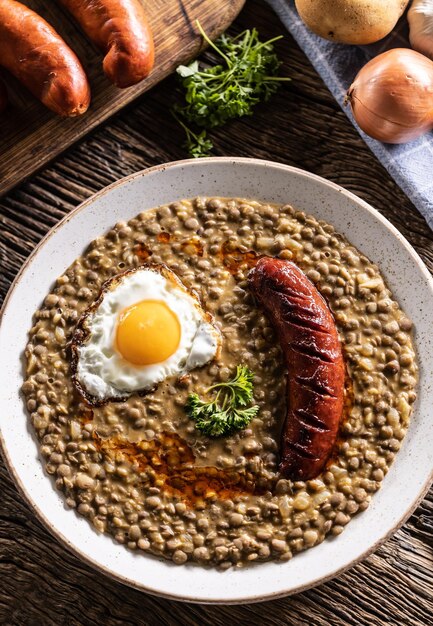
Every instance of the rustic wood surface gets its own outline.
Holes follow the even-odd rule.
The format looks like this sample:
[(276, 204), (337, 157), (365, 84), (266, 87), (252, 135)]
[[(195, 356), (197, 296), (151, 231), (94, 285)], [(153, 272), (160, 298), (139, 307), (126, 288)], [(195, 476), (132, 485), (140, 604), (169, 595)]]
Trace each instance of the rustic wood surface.
[(202, 43), (195, 22), (198, 18), (207, 33), (212, 37), (224, 31), (241, 9), (246, 0), (143, 0), (154, 35), (156, 55), (154, 68), (147, 79), (128, 89), (119, 89), (112, 85), (102, 72), (102, 55), (86, 37), (72, 17), (60, 4), (51, 0), (20, 0), (45, 18), (57, 30), (79, 57), (89, 78), (92, 94), (91, 108), (83, 115), (75, 118), (63, 119), (48, 110), (10, 75), (5, 72), (1, 73), (7, 86), (10, 105), (0, 117), (0, 195), (32, 174), (78, 139), (170, 74), (175, 67), (196, 55)]
[[(36, 519), (18, 493), (3, 465), (0, 470), (1, 487), (0, 510), (0, 624), (24, 626), (96, 625), (201, 625), (252, 624), (302, 626), (430, 625), (433, 619), (433, 489), (401, 530), (368, 559), (332, 581), (296, 596), (256, 605), (231, 607), (209, 607), (162, 600), (128, 588), (96, 573), (65, 550)], [(282, 71), (293, 78), (266, 106), (259, 107), (254, 117), (236, 122), (214, 133), (216, 154), (268, 158), (304, 168), (335, 181), (361, 196), (380, 210), (407, 238), (417, 250), (429, 268), (433, 271), (433, 235), (422, 218), (365, 146), (294, 42), (287, 34), (278, 47), (283, 63)], [(123, 176), (148, 166), (185, 157), (182, 133), (168, 113), (167, 106), (172, 97), (174, 82), (170, 77), (38, 174), (0, 200), (1, 227), (0, 238), (1, 259), (0, 286), (3, 296), (24, 260), (47, 230), (71, 209), (94, 192)], [(250, 0), (231, 30), (257, 26), (264, 37), (285, 32), (263, 0)]]

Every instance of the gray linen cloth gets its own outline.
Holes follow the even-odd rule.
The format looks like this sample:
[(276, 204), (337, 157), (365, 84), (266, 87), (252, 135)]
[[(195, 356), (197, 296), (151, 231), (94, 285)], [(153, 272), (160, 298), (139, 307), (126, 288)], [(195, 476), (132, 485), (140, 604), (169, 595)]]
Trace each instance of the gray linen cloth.
[(367, 144), (424, 217), (433, 230), (433, 133), (431, 132), (415, 141), (402, 145), (383, 144), (369, 137), (356, 126), (349, 106), (344, 106), (344, 98), (347, 90), (360, 68), (371, 58), (388, 49), (398, 47), (409, 47), (407, 21), (405, 15), (390, 35), (376, 44), (365, 46), (351, 46), (332, 43), (317, 36), (308, 29), (298, 15), (292, 0), (267, 0), (318, 72), (344, 111), (354, 124)]

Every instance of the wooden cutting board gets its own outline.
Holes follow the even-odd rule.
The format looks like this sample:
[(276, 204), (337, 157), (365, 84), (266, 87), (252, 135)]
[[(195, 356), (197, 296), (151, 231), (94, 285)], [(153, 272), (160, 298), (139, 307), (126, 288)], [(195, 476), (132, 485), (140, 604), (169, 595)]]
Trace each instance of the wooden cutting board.
[(0, 117), (0, 194), (4, 193), (45, 164), (78, 139), (171, 73), (179, 64), (187, 62), (198, 54), (203, 43), (195, 23), (198, 18), (206, 33), (213, 39), (227, 28), (242, 8), (245, 0), (145, 0), (144, 4), (154, 33), (156, 53), (155, 66), (150, 76), (136, 86), (122, 90), (116, 88), (105, 78), (101, 68), (102, 56), (85, 36), (67, 12), (52, 0), (21, 0), (45, 18), (61, 35), (79, 57), (87, 73), (92, 91), (92, 103), (87, 113), (77, 118), (61, 118), (51, 113), (29, 93), (11, 76), (4, 72), (0, 74), (7, 84), (10, 106)]

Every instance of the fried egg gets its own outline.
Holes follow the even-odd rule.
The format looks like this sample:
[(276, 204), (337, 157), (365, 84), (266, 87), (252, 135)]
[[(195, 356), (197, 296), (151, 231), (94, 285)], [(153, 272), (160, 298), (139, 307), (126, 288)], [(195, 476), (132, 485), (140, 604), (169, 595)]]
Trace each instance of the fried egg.
[(116, 276), (105, 284), (98, 299), (81, 317), (72, 341), (74, 381), (81, 392), (92, 404), (102, 404), (107, 401), (125, 399), (134, 392), (147, 392), (168, 377), (179, 376), (204, 365), (215, 357), (220, 349), (221, 339), (220, 332), (212, 323), (212, 317), (204, 311), (196, 295), (187, 289), (175, 274), (164, 265), (141, 267)]

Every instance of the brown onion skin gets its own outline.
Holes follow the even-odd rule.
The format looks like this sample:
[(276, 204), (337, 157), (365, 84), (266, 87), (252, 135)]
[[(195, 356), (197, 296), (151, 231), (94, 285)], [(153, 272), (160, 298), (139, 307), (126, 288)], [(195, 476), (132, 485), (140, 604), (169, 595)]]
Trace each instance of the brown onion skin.
[(374, 58), (361, 69), (348, 91), (346, 99), (350, 104), (356, 121), (362, 130), (370, 136), (382, 142), (396, 144), (409, 142), (433, 129), (433, 61), (412, 49), (396, 48), (383, 53)]

